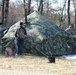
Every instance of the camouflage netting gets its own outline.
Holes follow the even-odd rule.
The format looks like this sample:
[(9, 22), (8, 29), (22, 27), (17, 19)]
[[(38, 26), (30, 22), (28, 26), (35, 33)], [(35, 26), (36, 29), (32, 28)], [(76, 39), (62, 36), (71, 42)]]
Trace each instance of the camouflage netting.
[[(72, 52), (72, 46), (71, 47), (69, 50), (66, 45), (68, 40), (70, 42), (71, 40), (71, 45), (73, 42), (74, 41), (70, 38), (69, 37), (70, 35), (68, 33), (61, 29), (56, 25), (52, 22), (49, 22), (51, 21), (47, 19), (37, 12), (33, 12), (33, 13), (29, 15), (27, 21), (28, 21), (28, 25), (25, 26), (27, 31), (27, 35), (25, 39), (25, 43), (24, 52), (26, 52), (38, 55), (44, 55), (42, 54), (47, 55), (57, 55), (70, 54), (74, 52), (73, 50)], [(8, 31), (4, 36), (3, 39), (3, 43), (5, 47), (8, 46), (13, 48), (14, 49), (15, 47), (15, 42), (14, 44), (15, 35), (14, 37), (15, 32), (19, 26), (19, 23), (22, 21), (23, 21), (24, 23), (25, 19), (23, 19), (20, 21), (16, 23), (17, 24), (12, 25)]]

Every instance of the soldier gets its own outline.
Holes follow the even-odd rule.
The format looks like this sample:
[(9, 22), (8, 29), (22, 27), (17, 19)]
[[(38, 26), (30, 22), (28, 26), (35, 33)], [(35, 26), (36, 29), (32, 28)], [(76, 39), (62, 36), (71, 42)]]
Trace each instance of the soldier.
[(16, 40), (16, 49), (17, 53), (16, 51), (17, 55), (22, 55), (22, 52), (24, 44), (24, 40), (26, 33), (26, 31), (24, 27), (23, 28), (24, 23), (22, 22), (20, 22), (20, 28), (18, 28), (15, 34)]

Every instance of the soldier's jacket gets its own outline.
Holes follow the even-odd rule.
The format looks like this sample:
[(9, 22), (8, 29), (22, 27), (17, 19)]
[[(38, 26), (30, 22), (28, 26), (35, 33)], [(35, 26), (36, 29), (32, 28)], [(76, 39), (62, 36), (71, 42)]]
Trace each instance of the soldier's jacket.
[(15, 37), (25, 38), (26, 33), (27, 34), (25, 29), (23, 27), (19, 27), (21, 28), (18, 28), (15, 34)]

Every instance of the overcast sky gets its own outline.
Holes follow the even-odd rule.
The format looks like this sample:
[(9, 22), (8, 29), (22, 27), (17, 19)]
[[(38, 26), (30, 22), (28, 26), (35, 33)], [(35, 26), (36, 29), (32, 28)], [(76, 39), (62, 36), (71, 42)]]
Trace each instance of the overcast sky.
[[(51, 1), (52, 3), (56, 3), (57, 1), (60, 2), (64, 0), (50, 0), (48, 0)], [(14, 2), (19, 1), (19, 0), (10, 0), (10, 1)], [(22, 1), (24, 0), (20, 0), (21, 2)], [(47, 1), (49, 1), (47, 0), (45, 0)], [(34, 1), (35, 0), (33, 0), (33, 1)]]
[[(48, 0), (51, 1), (52, 3), (52, 8), (58, 9), (56, 8), (60, 7), (63, 7), (64, 1), (63, 3), (64, 0)], [(16, 3), (18, 1), (24, 1), (22, 0), (9, 0)], [(36, 4), (37, 3), (33, 0), (33, 2), (32, 6)], [(71, 10), (74, 10), (72, 3), (71, 5)], [(45, 0), (47, 1), (49, 1), (47, 0)]]
[[(49, 0), (50, 1), (52, 2), (52, 6), (54, 3), (54, 8), (56, 5), (56, 8), (58, 4), (60, 7), (62, 3), (63, 5), (63, 0)], [(10, 0), (11, 1), (16, 3), (18, 1), (19, 1), (19, 0)], [(33, 3), (36, 3), (34, 0), (33, 1)], [(20, 0), (21, 1), (22, 1), (24, 0)], [(47, 1), (49, 1), (47, 0), (45, 0)], [(57, 4), (57, 2), (58, 2), (58, 3)]]

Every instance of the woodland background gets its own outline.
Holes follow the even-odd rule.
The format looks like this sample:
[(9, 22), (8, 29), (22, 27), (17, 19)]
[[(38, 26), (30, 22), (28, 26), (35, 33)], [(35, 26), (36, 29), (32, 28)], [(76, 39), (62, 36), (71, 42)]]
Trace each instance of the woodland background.
[[(76, 0), (62, 0), (60, 4), (58, 4), (57, 3), (59, 2), (56, 0), (17, 0), (14, 2), (11, 0), (9, 0), (9, 5), (8, 18), (7, 25), (5, 26), (9, 26), (9, 27), (14, 24), (20, 20), (25, 17), (25, 14), (28, 15), (34, 11), (34, 10), (37, 11), (38, 11), (47, 18), (63, 29), (65, 29), (69, 27), (69, 26), (73, 26), (72, 27), (75, 33), (76, 29)], [(1, 8), (2, 2), (1, 1), (3, 0), (0, 0), (0, 20), (1, 18), (1, 12), (2, 14)], [(57, 5), (55, 8), (54, 5), (55, 4), (57, 4)]]

